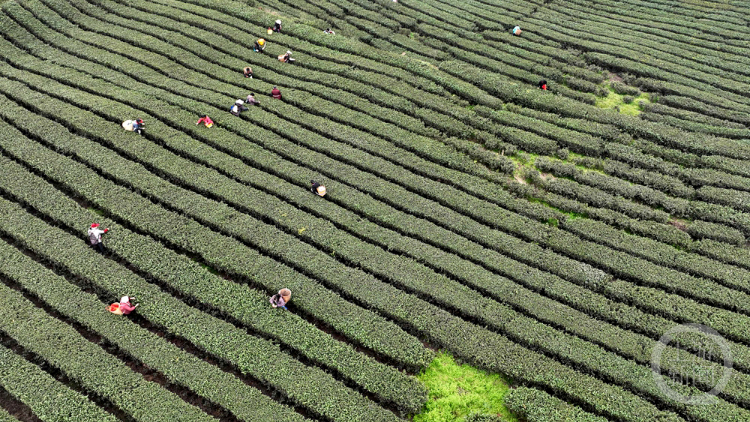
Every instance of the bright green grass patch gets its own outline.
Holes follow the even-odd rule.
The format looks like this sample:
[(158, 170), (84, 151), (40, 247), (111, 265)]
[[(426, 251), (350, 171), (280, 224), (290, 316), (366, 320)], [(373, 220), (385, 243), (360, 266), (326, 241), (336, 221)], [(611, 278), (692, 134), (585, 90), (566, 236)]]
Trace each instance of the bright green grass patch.
[(533, 168), (534, 161), (540, 156), (537, 154), (518, 150), (514, 156), (507, 156), (512, 160), (521, 166), (525, 166)]
[(639, 114), (643, 110), (639, 102), (644, 102), (649, 103), (650, 101), (647, 93), (643, 93), (636, 97), (631, 97), (634, 99), (628, 104), (625, 103), (624, 99), (626, 95), (616, 93), (611, 86), (608, 86), (609, 94), (605, 97), (598, 97), (596, 100), (596, 106), (600, 108), (609, 109), (614, 109), (620, 113), (634, 116)]
[(512, 175), (513, 178), (520, 183), (525, 183), (529, 173), (538, 170), (534, 167), (534, 163), (539, 154), (528, 153), (523, 151), (517, 151), (513, 156), (506, 156), (515, 163), (516, 167)]
[(442, 353), (435, 358), (427, 369), (418, 378), (429, 388), (429, 399), (422, 414), (414, 416), (413, 422), (463, 422), (467, 416), (473, 413), (500, 415), (505, 421), (518, 421), (503, 404), (503, 397), (509, 389), (508, 382), (498, 374), (488, 374), (469, 365), (458, 365), (450, 354)]

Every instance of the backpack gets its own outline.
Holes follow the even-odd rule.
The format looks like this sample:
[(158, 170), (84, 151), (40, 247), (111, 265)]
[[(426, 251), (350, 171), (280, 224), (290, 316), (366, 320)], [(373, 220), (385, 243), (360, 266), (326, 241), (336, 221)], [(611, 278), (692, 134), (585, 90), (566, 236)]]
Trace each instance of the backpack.
[(89, 233), (89, 238), (91, 245), (95, 245), (99, 243), (99, 239), (97, 233), (93, 232), (90, 235)]

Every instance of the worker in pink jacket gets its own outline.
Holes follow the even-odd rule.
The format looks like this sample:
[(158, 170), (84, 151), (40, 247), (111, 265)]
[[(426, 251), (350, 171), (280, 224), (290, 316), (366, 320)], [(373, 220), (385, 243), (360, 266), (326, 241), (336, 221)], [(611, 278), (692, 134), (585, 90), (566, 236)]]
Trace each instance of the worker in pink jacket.
[[(134, 311), (139, 305), (140, 304), (137, 304), (133, 306), (130, 301), (131, 297), (127, 296), (123, 296), (120, 301), (120, 305), (119, 308), (124, 316)], [(136, 298), (131, 298), (134, 299)]]
[(107, 307), (107, 310), (112, 313), (118, 315), (127, 315), (134, 311), (140, 304), (132, 305), (131, 303), (131, 299), (136, 299), (133, 297), (123, 296), (118, 303), (113, 303)]

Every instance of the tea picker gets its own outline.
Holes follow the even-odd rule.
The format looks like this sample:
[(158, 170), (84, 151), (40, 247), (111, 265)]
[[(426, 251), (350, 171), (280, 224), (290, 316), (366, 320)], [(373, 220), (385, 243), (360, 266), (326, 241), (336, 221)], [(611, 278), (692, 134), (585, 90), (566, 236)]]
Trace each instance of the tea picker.
[(197, 122), (196, 125), (198, 125), (202, 123), (204, 124), (206, 128), (210, 128), (213, 126), (213, 122), (211, 118), (206, 115), (202, 115)]
[(321, 197), (325, 196), (326, 192), (326, 190), (325, 186), (321, 185), (320, 183), (316, 182), (313, 180), (311, 180), (311, 191), (317, 195)]
[(246, 111), (249, 109), (248, 108), (244, 106), (244, 102), (240, 99), (236, 100), (234, 105), (230, 108), (230, 112), (235, 116), (239, 116), (242, 111)]
[(273, 27), (272, 28), (268, 28), (273, 32), (281, 32), (281, 20), (276, 20)]
[(274, 99), (278, 99), (280, 100), (282, 99), (282, 95), (279, 89), (275, 86), (274, 86), (271, 92), (271, 94)]
[(127, 120), (122, 123), (122, 126), (125, 130), (134, 132), (140, 135), (143, 135), (145, 127), (144, 123), (142, 119), (137, 119), (135, 120)]
[(248, 95), (246, 99), (246, 103), (250, 106), (260, 105), (260, 101), (255, 98), (255, 93), (252, 93)]
[(253, 49), (256, 52), (262, 52), (264, 51), (266, 42), (265, 39), (260, 38), (262, 39), (258, 39), (255, 43)]
[(276, 294), (271, 297), (269, 301), (274, 308), (281, 308), (285, 310), (288, 310), (286, 306), (289, 302), (291, 298), (291, 292), (288, 288), (283, 288)]
[(285, 54), (281, 55), (278, 56), (278, 60), (284, 63), (292, 63), (297, 59), (291, 58), (292, 52), (288, 50), (287, 51)]
[(93, 223), (88, 230), (88, 235), (89, 241), (91, 245), (94, 250), (100, 253), (104, 253), (105, 250), (102, 241), (102, 235), (109, 231), (108, 227), (103, 230), (99, 229), (100, 225), (97, 223)]
[(113, 303), (107, 307), (108, 311), (114, 314), (121, 315), (127, 315), (133, 312), (140, 304), (132, 305), (130, 300), (135, 300), (135, 297), (123, 296), (118, 303)]

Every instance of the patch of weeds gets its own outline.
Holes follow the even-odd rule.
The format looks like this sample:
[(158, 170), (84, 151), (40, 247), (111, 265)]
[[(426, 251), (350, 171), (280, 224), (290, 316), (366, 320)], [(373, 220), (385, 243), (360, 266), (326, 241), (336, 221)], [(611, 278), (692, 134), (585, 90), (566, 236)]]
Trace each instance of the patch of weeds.
[(596, 103), (597, 107), (605, 109), (612, 109), (622, 114), (630, 115), (634, 116), (639, 114), (643, 108), (642, 103), (647, 104), (651, 102), (647, 93), (642, 93), (638, 96), (621, 94), (617, 92), (612, 86), (610, 82), (604, 85), (606, 86), (608, 95), (597, 98)]
[(573, 220), (581, 218), (589, 218), (588, 214), (567, 211), (551, 206), (549, 207), (553, 209), (554, 209), (561, 213), (566, 215), (567, 216), (566, 220)]
[(525, 184), (531, 181), (531, 179), (535, 171), (538, 175), (538, 170), (534, 167), (534, 163), (538, 155), (521, 151), (517, 151), (515, 154), (506, 156), (515, 163), (516, 167), (512, 175), (517, 182)]
[(450, 354), (442, 353), (437, 356), (426, 370), (418, 377), (427, 387), (429, 391), (429, 399), (423, 412), (413, 418), (413, 422), (464, 422), (470, 414), (482, 414), (500, 416), (505, 421), (514, 422), (518, 421), (503, 404), (503, 399), (509, 388), (510, 382), (498, 374), (488, 373), (468, 365), (458, 365)]

